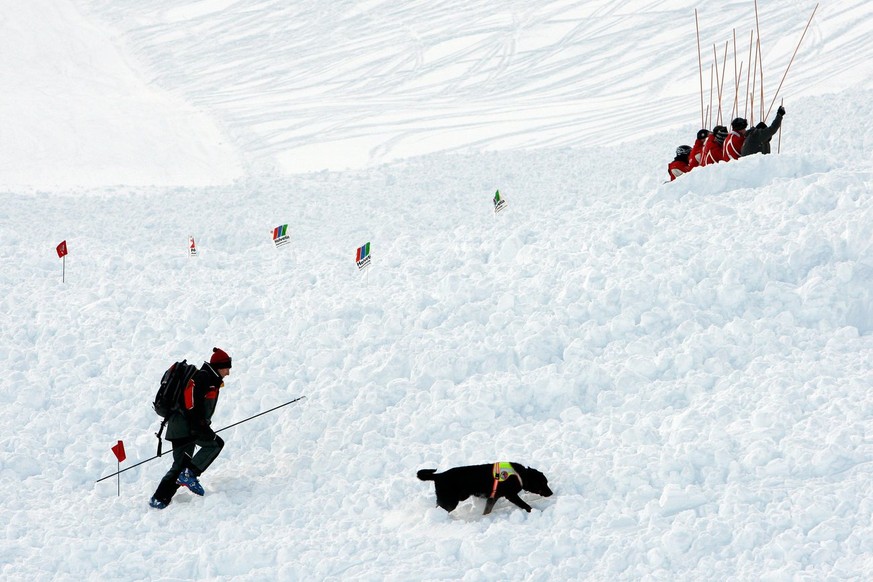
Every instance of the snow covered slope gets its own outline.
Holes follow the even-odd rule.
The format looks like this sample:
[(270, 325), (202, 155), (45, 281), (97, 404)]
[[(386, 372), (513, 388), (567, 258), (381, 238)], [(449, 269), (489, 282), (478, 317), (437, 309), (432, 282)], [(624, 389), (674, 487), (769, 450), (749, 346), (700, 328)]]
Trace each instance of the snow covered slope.
[[(597, 146), (657, 135), (672, 126), (695, 132), (700, 120), (700, 84), (693, 9), (698, 10), (707, 109), (715, 56), (725, 72), (725, 117), (733, 108), (733, 79), (740, 76), (743, 96), (748, 92), (750, 34), (761, 31), (767, 110), (802, 37), (803, 42), (777, 97), (792, 105), (801, 97), (872, 84), (873, 56), (867, 37), (873, 8), (861, 0), (802, 5), (790, 1), (768, 2), (755, 22), (754, 2), (739, 2), (720, 7), (673, 0), (651, 2), (605, 1), (489, 2), (353, 1), (215, 0), (124, 3), (101, 0), (35, 0), (19, 7), (5, 7), (0, 45), (9, 56), (0, 72), (4, 131), (0, 136), (0, 185), (194, 185), (226, 183), (242, 174), (353, 168), (439, 151), (468, 152), (540, 147)], [(812, 123), (823, 124), (845, 112), (834, 110)]]
[[(778, 153), (707, 167), (664, 185), (671, 152), (698, 130), (700, 114), (692, 3), (682, 1), (498, 3), (203, 1), (162, 0), (145, 4), (81, 0), (0, 7), (0, 44), (23, 55), (0, 64), (8, 131), (0, 132), (3, 210), (0, 214), (0, 411), (0, 578), (12, 580), (858, 580), (873, 572), (873, 395), (873, 163), (871, 7), (860, 1), (821, 4), (780, 94), (788, 110)], [(228, 446), (203, 478), (205, 498), (181, 491), (163, 512), (145, 505), (170, 461), (165, 457), (124, 473), (120, 480), (95, 481), (117, 469), (110, 447), (123, 438), (130, 465), (154, 455), (158, 422), (149, 405), (162, 372), (174, 359), (205, 359), (215, 345), (229, 351), (235, 362), (214, 416), (217, 429), (304, 394), (306, 400), (221, 433)], [(416, 480), (416, 469), (498, 461), (521, 461), (548, 474), (555, 497), (521, 494), (535, 509), (528, 515), (503, 500), (484, 518), (482, 500), (468, 500), (450, 515), (434, 507), (433, 485)], [(814, 6), (776, 0), (760, 10), (767, 100), (772, 97)], [(723, 45), (735, 24), (742, 47), (755, 23), (752, 3), (701, 7), (701, 39)], [(354, 249), (370, 240), (374, 258), (369, 273), (357, 272)], [(269, 231), (287, 222), (292, 244), (276, 250)], [(54, 246), (67, 239), (64, 283)], [(508, 209), (495, 216), (491, 198), (499, 187)], [(196, 238), (200, 256), (186, 258), (188, 235)]]

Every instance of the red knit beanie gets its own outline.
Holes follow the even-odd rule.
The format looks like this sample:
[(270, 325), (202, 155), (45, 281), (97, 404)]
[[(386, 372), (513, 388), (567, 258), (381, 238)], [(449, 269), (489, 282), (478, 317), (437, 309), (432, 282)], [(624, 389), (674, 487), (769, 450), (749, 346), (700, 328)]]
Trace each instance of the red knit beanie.
[(229, 369), (232, 367), (231, 358), (226, 352), (214, 346), (212, 357), (211, 355), (210, 363), (213, 368), (220, 369), (225, 368)]

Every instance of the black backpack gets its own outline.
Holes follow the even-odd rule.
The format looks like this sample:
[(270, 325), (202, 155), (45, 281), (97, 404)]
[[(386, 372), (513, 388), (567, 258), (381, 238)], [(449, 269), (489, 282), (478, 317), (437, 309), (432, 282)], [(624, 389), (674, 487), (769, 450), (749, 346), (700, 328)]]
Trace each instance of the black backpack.
[(162, 444), (161, 435), (172, 413), (182, 409), (182, 392), (197, 371), (196, 366), (189, 364), (184, 360), (173, 364), (163, 375), (153, 403), (153, 408), (157, 414), (163, 418), (160, 428), (156, 435), (158, 439), (157, 455), (161, 456)]

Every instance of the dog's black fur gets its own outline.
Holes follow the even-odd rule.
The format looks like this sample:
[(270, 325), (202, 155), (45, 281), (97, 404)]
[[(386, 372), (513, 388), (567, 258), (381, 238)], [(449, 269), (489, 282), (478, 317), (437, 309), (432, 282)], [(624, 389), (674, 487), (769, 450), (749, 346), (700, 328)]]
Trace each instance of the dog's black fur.
[(498, 483), (495, 495), (491, 497), (494, 486), (493, 464), (485, 464), (452, 468), (442, 473), (437, 473), (435, 469), (422, 469), (417, 472), (417, 477), (423, 481), (434, 481), (438, 506), (449, 512), (455, 509), (460, 502), (471, 496), (488, 498), (484, 514), (490, 513), (497, 499), (504, 497), (529, 513), (532, 508), (518, 496), (521, 489), (547, 497), (552, 495), (546, 476), (538, 470), (513, 462), (512, 467), (521, 478), (521, 483), (514, 475)]

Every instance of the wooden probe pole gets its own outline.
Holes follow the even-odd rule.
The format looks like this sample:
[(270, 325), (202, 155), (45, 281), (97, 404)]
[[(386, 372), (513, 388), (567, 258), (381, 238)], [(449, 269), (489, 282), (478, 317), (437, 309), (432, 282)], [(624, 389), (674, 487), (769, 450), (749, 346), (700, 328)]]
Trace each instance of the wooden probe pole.
[(749, 88), (750, 80), (749, 76), (752, 70), (752, 52), (754, 44), (754, 31), (751, 31), (750, 36), (749, 52), (749, 56), (748, 60), (749, 64), (747, 71), (747, 79), (745, 91), (745, 98), (744, 117), (748, 118), (749, 114)]
[(701, 119), (701, 127), (705, 127), (704, 104), (703, 79), (702, 74), (702, 61), (700, 43), (699, 26), (697, 9), (695, 8), (694, 12), (695, 16), (697, 47), (699, 67), (700, 91)]
[(737, 117), (738, 113), (738, 103), (739, 81), (739, 77), (736, 49), (736, 31), (737, 30), (733, 29), (733, 51), (735, 74), (735, 95), (732, 110), (732, 118)]
[(707, 124), (703, 127), (711, 127), (713, 116), (713, 97), (714, 91), (713, 87), (714, 75), (714, 64), (711, 64), (710, 75), (710, 102), (708, 107), (707, 116)]
[(757, 0), (754, 1), (755, 10), (756, 29), (757, 37), (757, 56), (759, 63), (760, 87), (761, 96), (760, 94), (761, 121), (765, 121), (764, 108), (764, 89), (763, 68), (763, 64), (761, 50), (761, 39), (758, 12), (758, 7)]
[(803, 39), (811, 23), (819, 4), (816, 5), (809, 19), (798, 44), (781, 80), (768, 110), (767, 115), (769, 118), (770, 113), (785, 79), (792, 63), (799, 49)]
[(729, 45), (729, 41), (726, 41), (725, 45), (722, 69), (721, 82), (719, 90), (719, 114), (721, 117), (721, 112), (722, 98), (723, 94), (726, 70), (726, 63), (728, 52)]

